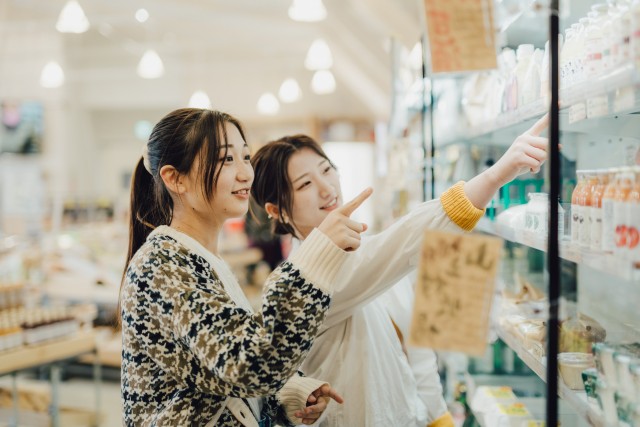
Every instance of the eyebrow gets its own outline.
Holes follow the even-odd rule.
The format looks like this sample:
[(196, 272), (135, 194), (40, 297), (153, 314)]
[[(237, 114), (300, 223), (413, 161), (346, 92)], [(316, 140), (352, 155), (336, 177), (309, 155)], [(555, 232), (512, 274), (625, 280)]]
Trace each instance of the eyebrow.
[[(221, 144), (221, 148), (233, 148), (234, 146), (234, 144), (230, 144), (226, 143), (222, 145)], [(248, 148), (248, 146), (247, 142), (244, 142), (243, 144), (243, 148), (246, 147)]]
[[(307, 175), (308, 175), (308, 173), (304, 173), (304, 174), (300, 176), (291, 182), (294, 183), (298, 181)], [(320, 161), (317, 166), (319, 166), (328, 161), (327, 159), (324, 159)]]

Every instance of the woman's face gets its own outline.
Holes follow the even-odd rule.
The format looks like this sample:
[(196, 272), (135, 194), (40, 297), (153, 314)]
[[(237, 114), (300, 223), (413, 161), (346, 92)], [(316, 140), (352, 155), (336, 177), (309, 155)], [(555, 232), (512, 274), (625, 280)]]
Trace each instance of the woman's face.
[(292, 155), (288, 165), (288, 175), (291, 183), (293, 194), (293, 203), (290, 221), (298, 232), (301, 238), (305, 238), (312, 230), (320, 224), (329, 213), (342, 205), (342, 197), (338, 173), (328, 160), (321, 156), (311, 149), (305, 148)]
[[(213, 192), (213, 199), (210, 204), (197, 186), (202, 185), (190, 176), (191, 191), (188, 192), (192, 199), (189, 203), (193, 210), (206, 218), (212, 216), (219, 224), (230, 218), (242, 217), (248, 210), (250, 189), (254, 178), (254, 173), (250, 161), (250, 151), (237, 128), (231, 124), (226, 124), (227, 140), (228, 147), (221, 147), (217, 167), (221, 168), (216, 187)], [(199, 161), (196, 157), (196, 163), (192, 171), (199, 174)]]

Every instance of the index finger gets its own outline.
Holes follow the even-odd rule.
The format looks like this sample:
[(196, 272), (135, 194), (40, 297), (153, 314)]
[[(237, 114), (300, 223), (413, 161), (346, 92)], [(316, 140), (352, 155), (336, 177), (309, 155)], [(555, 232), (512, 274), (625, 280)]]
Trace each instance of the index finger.
[(371, 186), (363, 191), (357, 196), (349, 202), (345, 204), (341, 207), (336, 210), (340, 212), (348, 217), (372, 194), (373, 190)]
[(329, 389), (327, 393), (328, 396), (337, 402), (341, 404), (344, 402), (344, 399), (340, 396), (336, 390), (331, 387), (329, 387)]
[(547, 113), (541, 117), (530, 129), (525, 132), (530, 135), (537, 136), (545, 130), (549, 125), (549, 114)]
[[(317, 390), (315, 391), (320, 391), (322, 396), (325, 397), (327, 396), (339, 403), (343, 403), (344, 399), (338, 393), (335, 389), (328, 384), (325, 384)], [(317, 395), (316, 395), (316, 397), (321, 397)]]

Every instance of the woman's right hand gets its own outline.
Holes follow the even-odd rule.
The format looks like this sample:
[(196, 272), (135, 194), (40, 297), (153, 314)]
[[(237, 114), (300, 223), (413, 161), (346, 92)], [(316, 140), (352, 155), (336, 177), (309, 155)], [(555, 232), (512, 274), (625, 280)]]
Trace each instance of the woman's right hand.
[(346, 251), (352, 251), (357, 249), (360, 245), (360, 233), (367, 231), (367, 225), (350, 219), (350, 215), (372, 194), (373, 188), (367, 188), (355, 198), (349, 202), (331, 212), (322, 222), (317, 228), (331, 239), (337, 246)]

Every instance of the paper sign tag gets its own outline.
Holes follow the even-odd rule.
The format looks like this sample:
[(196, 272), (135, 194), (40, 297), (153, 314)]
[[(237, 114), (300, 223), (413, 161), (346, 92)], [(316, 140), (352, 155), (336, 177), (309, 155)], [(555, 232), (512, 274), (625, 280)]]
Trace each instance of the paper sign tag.
[(489, 319), (497, 269), (503, 244), (501, 239), (478, 235), (449, 233), (441, 231), (427, 230), (424, 234), (416, 291), (413, 316), (409, 340), (411, 345), (443, 350), (452, 350), (479, 356), (484, 354), (487, 341)]
[(497, 68), (497, 58), (493, 20), (493, 0), (424, 0), (432, 73), (459, 72), (492, 69)]

